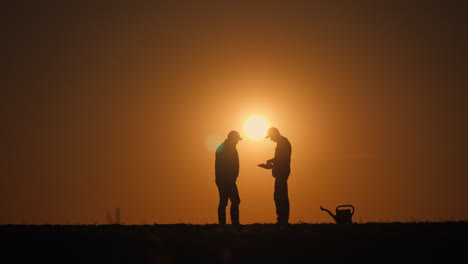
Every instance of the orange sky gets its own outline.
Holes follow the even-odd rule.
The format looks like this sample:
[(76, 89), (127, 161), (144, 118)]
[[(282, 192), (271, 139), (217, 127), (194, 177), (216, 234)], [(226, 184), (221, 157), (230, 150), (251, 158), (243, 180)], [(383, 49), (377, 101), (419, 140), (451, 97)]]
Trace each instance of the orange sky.
[(338, 4), (303, 1), (252, 1), (243, 3), (164, 3), (139, 5), (115, 1), (111, 4), (50, 6), (42, 2), (8, 7), (5, 54), (7, 69), (1, 107), (2, 137), (0, 188), (0, 224), (104, 224), (108, 222), (106, 214), (120, 206), (122, 222), (127, 224), (178, 223), (216, 223), (218, 195), (214, 179), (214, 149), (232, 129), (238, 130), (245, 139), (238, 144), (240, 159), (239, 189), (241, 200), (240, 223), (271, 223), (276, 221), (273, 197), (273, 179), (270, 172), (255, 166), (273, 156), (275, 144), (269, 140), (249, 141), (242, 129), (245, 119), (254, 114), (261, 114), (291, 142), (293, 151), (289, 187), (291, 210), (290, 222), (328, 222), (333, 219), (319, 210), (320, 205), (332, 210), (340, 204), (353, 204), (356, 209), (353, 221), (415, 221), (468, 220), (466, 152), (467, 142), (466, 48), (463, 9), (450, 2), (391, 1), (386, 4)]

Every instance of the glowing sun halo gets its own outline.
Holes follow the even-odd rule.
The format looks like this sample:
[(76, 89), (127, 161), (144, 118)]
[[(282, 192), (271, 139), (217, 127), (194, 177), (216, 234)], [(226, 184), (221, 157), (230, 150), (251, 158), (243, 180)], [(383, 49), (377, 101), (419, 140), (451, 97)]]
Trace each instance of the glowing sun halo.
[(256, 115), (247, 119), (244, 125), (244, 129), (247, 136), (252, 139), (257, 139), (264, 138), (266, 135), (267, 131), (269, 127), (269, 122), (264, 118), (260, 116)]

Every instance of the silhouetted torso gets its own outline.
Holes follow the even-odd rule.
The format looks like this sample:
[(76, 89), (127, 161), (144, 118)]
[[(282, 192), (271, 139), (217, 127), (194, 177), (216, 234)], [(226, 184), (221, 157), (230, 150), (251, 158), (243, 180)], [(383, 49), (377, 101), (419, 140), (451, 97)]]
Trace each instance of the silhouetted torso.
[(231, 183), (235, 183), (239, 173), (239, 159), (237, 150), (235, 145), (226, 140), (226, 141), (219, 146), (216, 151), (215, 168), (216, 183), (219, 184)]
[(274, 161), (274, 165), (272, 169), (272, 173), (275, 178), (278, 177), (284, 177), (288, 178), (290, 173), (290, 168), (291, 154), (292, 150), (291, 145), (289, 141), (286, 137), (281, 136), (277, 141), (277, 145), (275, 151)]

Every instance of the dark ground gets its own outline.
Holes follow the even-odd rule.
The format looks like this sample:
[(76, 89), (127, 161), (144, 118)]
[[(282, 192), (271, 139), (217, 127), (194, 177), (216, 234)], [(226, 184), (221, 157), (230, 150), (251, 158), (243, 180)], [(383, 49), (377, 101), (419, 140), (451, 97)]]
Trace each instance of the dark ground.
[(367, 223), (346, 225), (326, 224), (294, 224), (284, 227), (271, 224), (256, 224), (246, 225), (237, 231), (229, 225), (223, 228), (216, 225), (192, 225), (186, 224), (150, 225), (0, 225), (1, 251), (1, 263), (453, 263), (466, 261), (468, 250), (468, 222), (420, 222), (418, 223)]

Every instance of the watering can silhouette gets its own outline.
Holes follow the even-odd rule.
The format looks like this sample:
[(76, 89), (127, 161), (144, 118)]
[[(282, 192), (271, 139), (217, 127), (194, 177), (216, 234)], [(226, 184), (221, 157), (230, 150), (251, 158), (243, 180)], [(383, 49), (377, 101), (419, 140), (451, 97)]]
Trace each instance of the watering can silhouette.
[[(352, 222), (352, 217), (354, 213), (354, 209), (353, 205), (340, 205), (336, 207), (336, 215), (333, 215), (329, 210), (324, 208), (321, 205), (320, 208), (323, 212), (324, 211), (328, 212), (333, 219), (334, 219), (337, 224), (351, 224)], [(339, 208), (344, 208), (342, 207), (348, 207), (348, 209), (341, 209)]]

